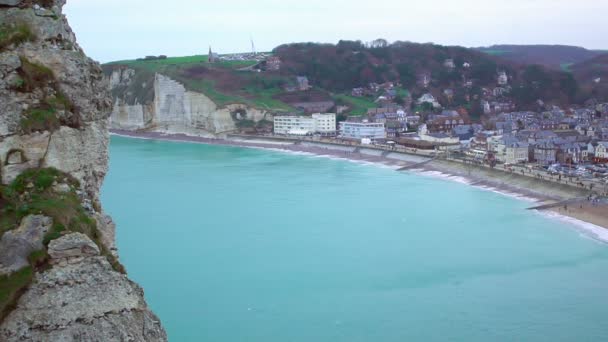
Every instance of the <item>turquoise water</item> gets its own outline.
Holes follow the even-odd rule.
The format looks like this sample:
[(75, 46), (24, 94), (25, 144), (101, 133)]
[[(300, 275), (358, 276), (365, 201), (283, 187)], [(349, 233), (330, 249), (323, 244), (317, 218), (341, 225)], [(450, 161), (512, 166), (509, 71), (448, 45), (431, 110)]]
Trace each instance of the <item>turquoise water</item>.
[(118, 225), (117, 240), (122, 260), (132, 278), (144, 287), (149, 304), (161, 318), (172, 341), (594, 341), (605, 341), (608, 335), (608, 246), (585, 236), (566, 224), (523, 210), (529, 203), (457, 183), (422, 176), (399, 173), (385, 168), (328, 159), (241, 148), (140, 140), (112, 137), (111, 164), (102, 195), (103, 203)]

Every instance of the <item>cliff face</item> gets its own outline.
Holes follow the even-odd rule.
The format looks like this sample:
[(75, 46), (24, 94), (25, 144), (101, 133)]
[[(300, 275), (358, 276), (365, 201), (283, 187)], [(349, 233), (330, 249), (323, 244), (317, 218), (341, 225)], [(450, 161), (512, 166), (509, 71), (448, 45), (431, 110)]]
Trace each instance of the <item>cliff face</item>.
[(249, 107), (241, 104), (231, 104), (220, 108), (208, 97), (202, 93), (187, 90), (182, 84), (168, 77), (158, 73), (146, 77), (135, 70), (123, 67), (119, 67), (112, 70), (108, 77), (114, 98), (114, 108), (111, 115), (110, 125), (113, 129), (136, 130), (149, 130), (212, 137), (236, 131), (240, 121), (247, 121), (255, 123), (265, 120), (272, 121), (272, 115), (267, 111)]
[[(103, 213), (99, 201), (99, 191), (108, 168), (108, 118), (112, 108), (112, 101), (107, 82), (99, 65), (84, 54), (61, 11), (66, 0), (0, 0), (0, 217), (0, 288), (8, 294), (0, 297), (0, 341), (164, 341), (167, 337), (158, 320), (147, 307), (141, 289), (127, 278), (116, 259), (114, 244), (114, 226), (110, 218)], [(23, 283), (13, 288), (18, 279)]]

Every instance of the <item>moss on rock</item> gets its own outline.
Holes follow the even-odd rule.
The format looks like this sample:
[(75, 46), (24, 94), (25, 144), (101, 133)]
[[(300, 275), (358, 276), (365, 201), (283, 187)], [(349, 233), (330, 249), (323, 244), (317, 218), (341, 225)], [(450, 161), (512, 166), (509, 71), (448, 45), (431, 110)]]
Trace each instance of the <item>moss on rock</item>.
[(19, 45), (29, 41), (33, 41), (37, 38), (28, 25), (24, 24), (17, 24), (15, 25), (0, 25), (0, 52), (6, 50), (9, 46), (14, 45)]

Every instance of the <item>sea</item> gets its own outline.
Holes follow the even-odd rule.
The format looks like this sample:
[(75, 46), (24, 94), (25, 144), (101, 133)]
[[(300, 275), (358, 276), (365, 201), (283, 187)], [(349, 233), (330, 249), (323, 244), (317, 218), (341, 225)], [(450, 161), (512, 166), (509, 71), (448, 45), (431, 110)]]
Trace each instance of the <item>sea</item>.
[(103, 206), (116, 222), (118, 251), (130, 277), (144, 288), (148, 304), (159, 317), (171, 341), (349, 341), (607, 341), (608, 332), (608, 245), (577, 225), (526, 209), (532, 202), (434, 175), (400, 172), (385, 166), (268, 150), (177, 142), (146, 140), (115, 136), (111, 138), (110, 169), (102, 190)]

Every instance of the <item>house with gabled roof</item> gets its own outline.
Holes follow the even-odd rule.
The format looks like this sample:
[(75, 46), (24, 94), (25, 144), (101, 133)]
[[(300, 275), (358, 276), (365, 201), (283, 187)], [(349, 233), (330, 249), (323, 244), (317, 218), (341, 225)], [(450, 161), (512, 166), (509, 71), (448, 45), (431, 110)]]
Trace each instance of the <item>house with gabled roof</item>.
[(557, 147), (553, 142), (549, 141), (542, 141), (544, 142), (537, 143), (534, 148), (534, 159), (536, 163), (543, 165), (549, 165), (555, 163), (557, 160)]
[(595, 148), (595, 156), (596, 161), (601, 162), (608, 162), (608, 141), (599, 141), (598, 143), (597, 141), (597, 145)]

